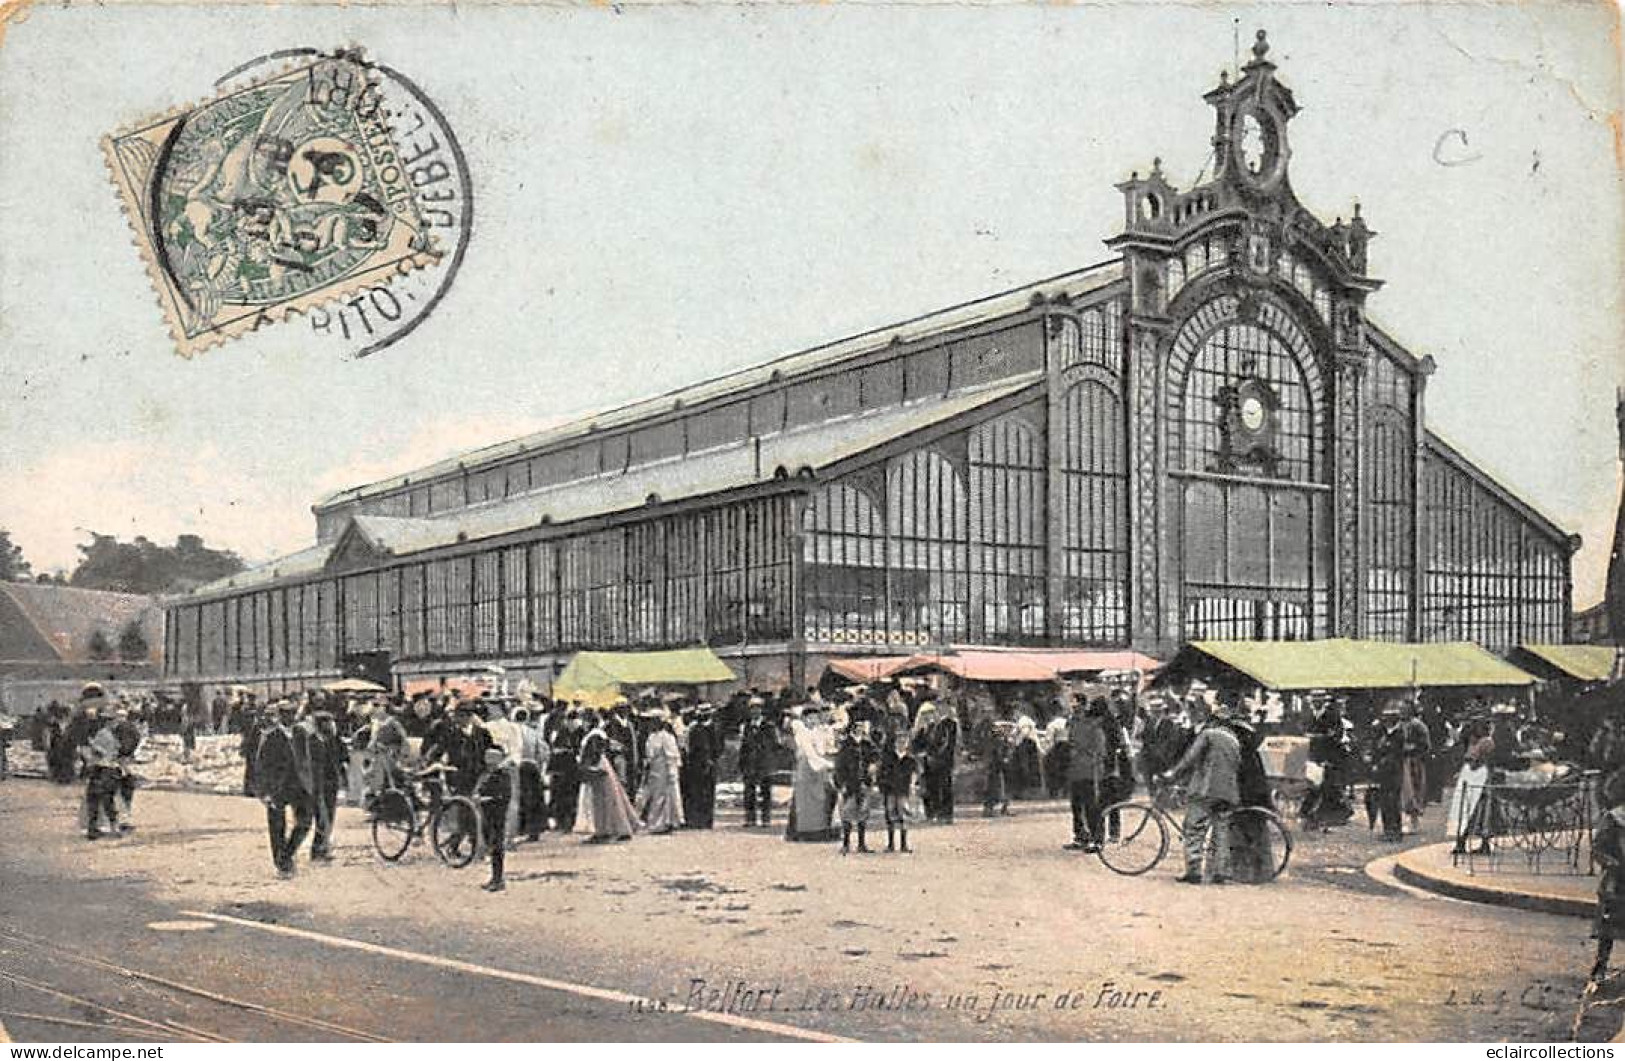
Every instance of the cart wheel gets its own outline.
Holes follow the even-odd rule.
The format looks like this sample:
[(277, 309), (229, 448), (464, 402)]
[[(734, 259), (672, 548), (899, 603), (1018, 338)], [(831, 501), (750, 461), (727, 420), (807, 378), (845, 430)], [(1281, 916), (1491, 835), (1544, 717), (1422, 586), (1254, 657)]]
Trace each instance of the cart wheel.
[(1251, 847), (1259, 856), (1250, 862), (1248, 867), (1252, 872), (1252, 883), (1266, 883), (1275, 879), (1286, 869), (1293, 851), (1293, 841), (1280, 816), (1262, 807), (1242, 807), (1230, 812), (1228, 818), (1233, 876), (1245, 879), (1237, 874), (1238, 838), (1245, 837)]
[(434, 849), (443, 862), (452, 868), (461, 869), (473, 862), (482, 849), (480, 814), (477, 806), (472, 799), (464, 796), (453, 796), (445, 799), (433, 821), (431, 839)]
[(374, 798), (372, 806), (371, 834), (374, 847), (380, 857), (389, 862), (396, 862), (406, 853), (416, 835), (414, 808), (405, 793), (396, 789), (386, 789)]
[(1122, 802), (1109, 806), (1103, 814), (1110, 835), (1110, 824), (1115, 816), (1118, 824), (1116, 839), (1106, 838), (1097, 852), (1103, 864), (1116, 873), (1131, 876), (1143, 874), (1159, 863), (1166, 854), (1169, 840), (1166, 826), (1160, 814), (1151, 805), (1141, 802)]

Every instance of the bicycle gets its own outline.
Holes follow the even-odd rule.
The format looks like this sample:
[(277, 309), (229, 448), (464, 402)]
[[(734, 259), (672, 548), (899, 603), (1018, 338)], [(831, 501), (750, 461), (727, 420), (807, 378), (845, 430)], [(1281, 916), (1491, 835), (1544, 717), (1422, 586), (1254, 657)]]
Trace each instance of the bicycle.
[[(1183, 826), (1163, 804), (1178, 805), (1179, 789), (1174, 789), (1160, 797), (1123, 801), (1110, 805), (1102, 815), (1105, 822), (1116, 821), (1115, 839), (1109, 834), (1096, 853), (1106, 867), (1119, 875), (1138, 876), (1152, 870), (1168, 854), (1170, 831), (1183, 838)], [(1211, 879), (1219, 829), (1232, 830), (1231, 862), (1235, 861), (1234, 838), (1239, 834), (1249, 835), (1248, 847), (1268, 853), (1255, 867), (1258, 884), (1274, 880), (1287, 868), (1293, 849), (1293, 840), (1280, 816), (1267, 807), (1245, 806), (1228, 809), (1217, 816), (1203, 841), (1204, 882)]]
[(438, 858), (452, 868), (463, 868), (473, 862), (483, 847), (479, 805), (469, 796), (447, 794), (446, 775), (456, 772), (456, 768), (441, 763), (411, 774), (411, 786), (403, 788), (391, 783), (374, 797), (371, 807), (371, 834), (375, 851), (387, 862), (398, 862), (416, 841), (427, 835)]

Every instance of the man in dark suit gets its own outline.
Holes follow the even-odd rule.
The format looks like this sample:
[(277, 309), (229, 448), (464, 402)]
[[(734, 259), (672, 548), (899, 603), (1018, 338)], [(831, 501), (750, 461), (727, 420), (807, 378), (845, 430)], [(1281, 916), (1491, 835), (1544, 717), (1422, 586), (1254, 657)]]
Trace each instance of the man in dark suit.
[[(272, 858), (280, 877), (287, 879), (293, 877), (295, 855), (312, 828), (312, 799), (301, 773), (309, 774), (308, 762), (302, 771), (292, 727), (296, 709), (292, 701), (279, 701), (268, 717), (262, 730), (254, 759), (256, 791), (267, 809), (268, 832)], [(287, 813), (290, 806), (295, 814), (292, 832), (288, 832)]]
[(553, 829), (566, 834), (572, 831), (576, 821), (581, 781), (578, 761), (583, 735), (580, 715), (577, 709), (570, 708), (558, 713), (559, 724), (546, 734), (546, 742), (550, 750), (548, 767), (550, 775), (549, 793), (551, 797), (549, 811)]
[(744, 787), (745, 828), (758, 825), (758, 815), (763, 826), (771, 825), (772, 779), (780, 746), (777, 729), (765, 719), (765, 703), (760, 696), (752, 696), (749, 702), (749, 714), (742, 731), (739, 752), (739, 769)]
[(716, 788), (716, 764), (722, 750), (722, 742), (714, 721), (714, 710), (710, 704), (700, 704), (695, 709), (686, 736), (687, 747), (682, 762), (680, 780), (683, 797), (685, 828), (711, 829), (713, 825)]
[(337, 795), (344, 773), (347, 755), (333, 715), (327, 711), (317, 711), (301, 720), (293, 729), (295, 756), (301, 782), (309, 794), (314, 820), (314, 833), (311, 846), (311, 861), (332, 861), (331, 840), (337, 804)]

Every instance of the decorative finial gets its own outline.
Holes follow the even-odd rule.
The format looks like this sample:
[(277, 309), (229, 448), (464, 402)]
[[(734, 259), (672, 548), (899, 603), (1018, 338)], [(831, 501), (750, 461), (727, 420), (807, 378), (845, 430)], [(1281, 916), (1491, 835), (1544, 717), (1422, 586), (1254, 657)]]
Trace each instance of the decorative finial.
[(1154, 157), (1153, 164), (1153, 168), (1151, 174), (1153, 177), (1160, 176), (1162, 172), (1161, 167), (1162, 161), (1160, 157)]
[(1131, 181), (1139, 181), (1138, 171), (1131, 171)]
[(1359, 201), (1355, 199), (1353, 211), (1353, 217), (1357, 220), (1361, 219), (1361, 205)]
[(1219, 77), (1221, 87), (1229, 84), (1228, 69), (1221, 69)]
[(1262, 28), (1257, 30), (1255, 42), (1252, 48), (1252, 52), (1256, 62), (1263, 62), (1269, 49), (1269, 45), (1267, 39), (1266, 31)]

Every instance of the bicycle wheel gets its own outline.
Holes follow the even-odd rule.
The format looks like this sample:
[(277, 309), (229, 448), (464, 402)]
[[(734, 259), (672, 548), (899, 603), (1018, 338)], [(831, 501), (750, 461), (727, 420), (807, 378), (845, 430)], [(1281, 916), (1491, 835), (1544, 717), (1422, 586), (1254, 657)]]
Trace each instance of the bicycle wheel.
[(374, 798), (372, 809), (371, 832), (373, 844), (380, 857), (389, 862), (398, 861), (406, 852), (415, 838), (417, 830), (414, 809), (408, 796), (399, 789), (386, 789)]
[(1166, 853), (1169, 841), (1167, 827), (1159, 813), (1151, 805), (1141, 802), (1120, 802), (1107, 807), (1102, 818), (1109, 821), (1114, 814), (1118, 819), (1118, 834), (1116, 839), (1105, 839), (1097, 853), (1105, 866), (1118, 874), (1131, 876), (1143, 874), (1159, 863)]
[(1229, 834), (1229, 878), (1242, 883), (1268, 883), (1280, 875), (1287, 868), (1293, 849), (1291, 836), (1279, 815), (1263, 807), (1242, 807), (1230, 812), (1227, 819)]
[(433, 821), (431, 839), (437, 855), (450, 867), (460, 869), (473, 862), (482, 849), (481, 826), (478, 807), (473, 800), (465, 796), (452, 796), (445, 799)]

